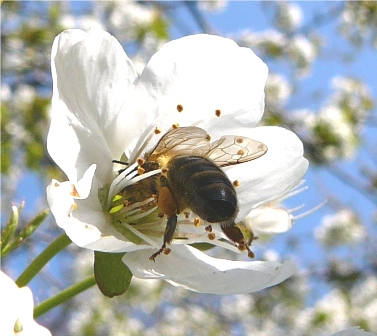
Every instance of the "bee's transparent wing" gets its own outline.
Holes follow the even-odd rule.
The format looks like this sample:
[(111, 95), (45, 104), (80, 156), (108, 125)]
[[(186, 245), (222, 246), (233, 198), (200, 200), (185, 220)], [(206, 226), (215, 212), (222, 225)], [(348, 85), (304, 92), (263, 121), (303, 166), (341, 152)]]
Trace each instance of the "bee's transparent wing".
[(152, 160), (156, 157), (164, 155), (204, 155), (209, 151), (210, 147), (210, 137), (203, 129), (196, 127), (192, 126), (190, 127), (182, 127), (171, 130), (164, 135), (160, 140), (155, 148), (151, 153), (148, 160)]
[(268, 149), (266, 145), (258, 141), (244, 137), (240, 136), (224, 136), (219, 139), (211, 144), (210, 149), (206, 157), (213, 162), (219, 166), (223, 167), (253, 160), (260, 157), (266, 153)]

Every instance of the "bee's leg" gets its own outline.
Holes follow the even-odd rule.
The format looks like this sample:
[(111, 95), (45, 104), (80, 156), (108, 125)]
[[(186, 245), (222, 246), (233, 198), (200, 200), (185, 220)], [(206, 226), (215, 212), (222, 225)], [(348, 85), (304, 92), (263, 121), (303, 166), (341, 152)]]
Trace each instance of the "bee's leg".
[(164, 235), (163, 244), (161, 248), (148, 259), (155, 261), (155, 259), (160, 253), (164, 252), (167, 254), (169, 254), (165, 252), (168, 252), (166, 247), (166, 243), (167, 244), (171, 243), (172, 240), (176, 229), (177, 223), (177, 215), (175, 214), (171, 216), (168, 219)]
[(221, 224), (221, 228), (225, 235), (236, 244), (239, 250), (242, 251), (247, 250), (248, 252), (248, 257), (250, 258), (254, 258), (255, 256), (254, 252), (250, 251), (249, 245), (245, 240), (245, 238), (240, 228), (238, 227), (233, 223), (234, 224)]

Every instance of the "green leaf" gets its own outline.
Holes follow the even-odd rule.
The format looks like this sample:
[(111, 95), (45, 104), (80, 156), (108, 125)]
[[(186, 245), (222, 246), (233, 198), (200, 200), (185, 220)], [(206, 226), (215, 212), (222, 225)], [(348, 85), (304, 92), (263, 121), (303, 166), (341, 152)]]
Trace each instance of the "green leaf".
[(122, 262), (122, 258), (125, 253), (108, 253), (97, 251), (95, 251), (94, 272), (95, 278), (98, 286), (102, 293), (106, 296), (111, 298), (115, 296), (121, 295), (126, 292), (130, 284), (132, 274), (128, 267)]
[[(29, 223), (20, 231), (17, 237), (14, 237), (14, 233), (17, 227), (17, 224), (13, 224), (11, 228), (7, 226), (4, 230), (5, 231), (7, 230), (11, 232), (11, 237), (6, 233), (5, 235), (3, 234), (6, 238), (7, 239), (3, 239), (3, 243), (1, 245), (1, 252), (3, 257), (13, 250), (19, 247), (26, 239), (32, 235), (35, 231), (43, 222), (49, 213), (49, 209), (45, 209), (40, 213)], [(20, 210), (16, 208), (17, 212), (17, 218), (15, 217), (15, 213), (13, 213), (13, 221), (18, 221), (18, 217)], [(8, 240), (12, 237), (12, 241)]]
[(0, 246), (1, 244), (1, 255), (4, 256), (9, 253), (11, 249), (9, 249), (9, 243), (14, 236), (15, 232), (17, 229), (19, 221), (19, 210), (16, 205), (12, 205), (12, 210), (9, 221), (5, 227), (2, 232)]

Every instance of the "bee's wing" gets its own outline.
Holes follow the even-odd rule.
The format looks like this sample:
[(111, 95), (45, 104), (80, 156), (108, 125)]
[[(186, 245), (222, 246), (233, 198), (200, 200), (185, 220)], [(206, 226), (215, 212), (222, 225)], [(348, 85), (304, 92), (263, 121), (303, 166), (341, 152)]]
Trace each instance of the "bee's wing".
[(151, 153), (148, 160), (152, 160), (157, 157), (164, 155), (205, 155), (209, 151), (210, 147), (210, 137), (203, 129), (196, 127), (182, 127), (171, 130), (164, 135), (160, 140), (155, 148)]
[(244, 137), (240, 136), (224, 136), (219, 139), (211, 144), (210, 149), (206, 157), (213, 162), (219, 166), (223, 167), (253, 160), (265, 154), (268, 149), (266, 145), (258, 141)]

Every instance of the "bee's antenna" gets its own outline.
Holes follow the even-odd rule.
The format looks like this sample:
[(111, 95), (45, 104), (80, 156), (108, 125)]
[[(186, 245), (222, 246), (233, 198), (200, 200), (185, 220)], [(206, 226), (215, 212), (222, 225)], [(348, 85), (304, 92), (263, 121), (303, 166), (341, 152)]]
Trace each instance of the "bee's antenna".
[(128, 165), (130, 163), (118, 160), (112, 160), (113, 163), (116, 163), (124, 165)]

